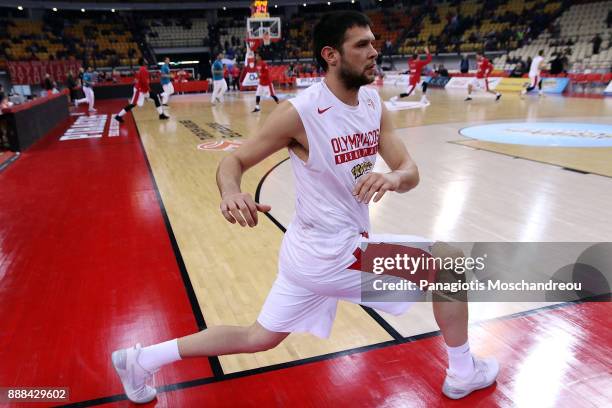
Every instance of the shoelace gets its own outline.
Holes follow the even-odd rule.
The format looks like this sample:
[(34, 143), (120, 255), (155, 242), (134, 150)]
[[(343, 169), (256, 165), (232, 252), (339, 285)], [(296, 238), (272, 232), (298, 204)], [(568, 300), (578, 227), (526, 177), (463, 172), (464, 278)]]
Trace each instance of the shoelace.
[[(129, 373), (129, 377), (132, 381), (132, 389), (134, 390), (134, 394), (142, 395), (146, 389), (146, 381), (150, 376), (147, 370), (146, 370), (140, 365), (138, 361), (138, 357), (140, 354), (140, 350), (138, 350), (133, 363), (128, 367)], [(139, 384), (136, 383), (135, 367), (137, 365), (145, 374), (143, 378), (142, 377), (142, 382)]]

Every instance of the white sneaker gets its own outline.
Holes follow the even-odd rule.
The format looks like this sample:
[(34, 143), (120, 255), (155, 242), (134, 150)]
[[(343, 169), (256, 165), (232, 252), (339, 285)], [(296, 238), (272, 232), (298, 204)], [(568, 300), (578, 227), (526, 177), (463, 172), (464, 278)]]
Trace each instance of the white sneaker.
[(395, 96), (391, 98), (390, 98), (389, 102), (390, 100), (391, 104), (395, 105), (396, 103), (399, 99), (399, 97), (397, 96)]
[(459, 399), (464, 397), (476, 390), (482, 389), (492, 385), (495, 381), (499, 371), (499, 364), (493, 356), (485, 359), (481, 359), (473, 358), (475, 369), (473, 374), (467, 378), (461, 378), (453, 375), (447, 369), (447, 375), (443, 385), (442, 391), (448, 398), (455, 399)]
[(89, 112), (97, 112), (97, 109), (93, 108), (89, 108)]
[(141, 345), (137, 344), (130, 348), (117, 350), (112, 353), (112, 362), (115, 369), (120, 378), (126, 394), (129, 400), (135, 403), (147, 403), (156, 398), (156, 389), (146, 384), (146, 381), (154, 374), (141, 367), (138, 361), (138, 357), (141, 351)]
[(429, 105), (430, 103), (428, 99), (427, 98), (423, 96), (420, 101), (421, 103), (425, 105)]

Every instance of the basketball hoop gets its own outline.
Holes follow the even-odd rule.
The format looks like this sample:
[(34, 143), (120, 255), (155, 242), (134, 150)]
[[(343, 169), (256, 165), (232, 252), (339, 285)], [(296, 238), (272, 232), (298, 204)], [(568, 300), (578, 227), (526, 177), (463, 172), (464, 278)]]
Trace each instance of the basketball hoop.
[(279, 17), (257, 18), (252, 17), (247, 19), (247, 39), (257, 39), (261, 45), (269, 46), (273, 42), (280, 40), (281, 36), (281, 22)]

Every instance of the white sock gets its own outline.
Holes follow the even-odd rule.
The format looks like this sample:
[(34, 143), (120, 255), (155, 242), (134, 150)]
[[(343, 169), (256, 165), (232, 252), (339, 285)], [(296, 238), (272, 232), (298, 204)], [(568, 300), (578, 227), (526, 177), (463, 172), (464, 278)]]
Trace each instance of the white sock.
[(160, 113), (160, 115), (164, 113), (162, 107), (160, 106), (156, 108), (158, 113), (159, 115)]
[(122, 109), (118, 114), (119, 118), (120, 117), (124, 116), (127, 112), (126, 113), (125, 109)]
[(260, 109), (260, 106), (258, 105), (257, 104), (255, 108), (257, 109)]
[(141, 349), (141, 352), (138, 359), (139, 364), (147, 371), (152, 372), (164, 365), (181, 360), (179, 352), (177, 339), (168, 341), (147, 347)]
[(470, 351), (469, 341), (463, 345), (456, 347), (451, 347), (447, 345), (447, 350), (449, 365), (449, 371), (456, 376), (464, 378), (469, 376), (473, 373), (474, 369), (473, 357)]

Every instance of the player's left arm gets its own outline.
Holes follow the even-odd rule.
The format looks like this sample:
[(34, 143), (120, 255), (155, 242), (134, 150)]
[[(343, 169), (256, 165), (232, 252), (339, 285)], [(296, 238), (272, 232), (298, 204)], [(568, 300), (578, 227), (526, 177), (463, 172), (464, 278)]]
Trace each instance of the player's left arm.
[(407, 192), (417, 186), (419, 182), (419, 174), (418, 169), (403, 143), (395, 133), (393, 127), (389, 113), (384, 104), (382, 106), (381, 126), (379, 138), (379, 153), (391, 170), (391, 172), (383, 173), (371, 172), (361, 178), (353, 190), (353, 194), (359, 202), (368, 203), (374, 198), (373, 202), (378, 202), (387, 191), (393, 191), (401, 193)]

